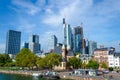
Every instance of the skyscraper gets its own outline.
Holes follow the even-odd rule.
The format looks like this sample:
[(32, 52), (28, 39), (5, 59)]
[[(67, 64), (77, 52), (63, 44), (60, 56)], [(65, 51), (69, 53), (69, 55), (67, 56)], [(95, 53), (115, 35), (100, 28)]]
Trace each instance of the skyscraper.
[(69, 47), (69, 45), (71, 49), (72, 47), (72, 32), (71, 28), (69, 24), (66, 24), (65, 19), (66, 18), (63, 18), (63, 22), (64, 34), (64, 42), (63, 42), (66, 47)]
[(97, 43), (93, 41), (88, 41), (88, 47), (89, 55), (93, 55), (94, 51), (97, 47)]
[(57, 44), (57, 37), (55, 35), (51, 35), (49, 42), (49, 48), (50, 50), (54, 50)]
[(29, 39), (29, 48), (32, 52), (36, 53), (40, 53), (40, 49), (41, 47), (39, 43), (39, 36), (37, 35), (31, 35)]
[(25, 41), (24, 45), (24, 49), (25, 48), (29, 49), (29, 43), (26, 43)]
[(79, 52), (84, 53), (85, 44), (85, 40), (83, 34), (83, 28), (79, 26), (77, 28), (76, 26), (73, 30), (73, 37), (74, 49), (73, 48), (74, 52)]
[(21, 32), (12, 30), (10, 30), (7, 32), (6, 41), (6, 48), (5, 53), (12, 54), (16, 54), (20, 51), (21, 39)]

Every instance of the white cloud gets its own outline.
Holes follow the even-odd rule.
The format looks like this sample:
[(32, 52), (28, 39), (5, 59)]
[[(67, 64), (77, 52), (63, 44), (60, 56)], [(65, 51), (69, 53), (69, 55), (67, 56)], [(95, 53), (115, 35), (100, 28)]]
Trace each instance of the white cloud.
[(20, 19), (19, 24), (18, 22), (19, 27), (18, 25), (18, 30), (22, 31), (23, 32), (29, 33), (33, 32), (36, 27), (36, 24), (32, 23), (31, 23), (28, 21)]
[[(29, 1), (26, 1), (26, 0), (12, 0), (13, 5), (15, 5), (17, 7), (17, 9), (19, 9), (19, 10), (14, 9), (15, 11), (19, 11), (20, 12), (21, 11), (21, 12), (25, 12), (31, 15), (33, 15), (37, 13), (42, 9), (37, 7), (36, 5)], [(20, 11), (19, 10), (20, 10)]]
[[(104, 39), (108, 37), (109, 34), (108, 33), (110, 29), (109, 26), (111, 21), (117, 17), (117, 13), (118, 15), (120, 12), (120, 7), (119, 9), (120, 2), (119, 0), (113, 1), (115, 0), (103, 0), (100, 2), (96, 4), (94, 4), (94, 0), (48, 0), (47, 4), (45, 1), (47, 0), (38, 0), (34, 3), (30, 2), (31, 1), (17, 0), (13, 0), (13, 4), (19, 9), (18, 12), (22, 13), (26, 13), (30, 14), (29, 18), (32, 15), (39, 14), (35, 17), (36, 22), (41, 22), (48, 26), (47, 27), (42, 27), (39, 29), (44, 28), (46, 28), (46, 33), (45, 31), (41, 34), (39, 35), (41, 36), (40, 41), (42, 43), (44, 43), (44, 45), (47, 45), (48, 37), (50, 37), (50, 34), (54, 34), (53, 33), (58, 36), (59, 40), (62, 41), (62, 34), (61, 36), (62, 30), (62, 18), (65, 17), (67, 21), (68, 24), (69, 22), (72, 26), (70, 27), (72, 27), (80, 25), (81, 22), (83, 22), (84, 31), (85, 35), (86, 36), (91, 40), (95, 40), (99, 42), (102, 41), (100, 42), (104, 41)], [(40, 24), (39, 25), (34, 22), (30, 23), (29, 19), (22, 17), (22, 18), (19, 23), (20, 23), (19, 29), (28, 33), (33, 32), (35, 32), (34, 29), (35, 28), (42, 25)], [(49, 27), (50, 30), (48, 32), (47, 28)], [(37, 20), (40, 18), (41, 21)], [(16, 12), (18, 10), (15, 8)], [(22, 14), (18, 15), (21, 16)]]

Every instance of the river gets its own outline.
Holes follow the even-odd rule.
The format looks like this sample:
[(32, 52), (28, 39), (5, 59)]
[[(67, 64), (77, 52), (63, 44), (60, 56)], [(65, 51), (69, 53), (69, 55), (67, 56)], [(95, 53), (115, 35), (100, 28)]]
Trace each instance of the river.
[(6, 74), (0, 73), (0, 80), (46, 80), (44, 79), (40, 79), (39, 77), (39, 79), (36, 77), (30, 76), (20, 75), (10, 74)]

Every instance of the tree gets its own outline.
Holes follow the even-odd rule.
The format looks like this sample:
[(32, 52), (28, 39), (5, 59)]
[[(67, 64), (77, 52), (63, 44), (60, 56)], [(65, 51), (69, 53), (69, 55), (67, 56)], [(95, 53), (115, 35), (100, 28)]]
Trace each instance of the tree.
[(99, 63), (97, 61), (93, 60), (89, 60), (88, 65), (87, 63), (87, 68), (94, 69), (98, 69), (99, 65)]
[(103, 61), (101, 64), (101, 68), (107, 69), (108, 68), (107, 64)]
[(81, 67), (81, 60), (79, 58), (73, 57), (72, 58), (71, 57), (67, 63), (67, 66), (70, 67), (72, 66), (74, 69), (77, 69)]
[(53, 66), (58, 66), (62, 60), (62, 59), (61, 55), (60, 55), (56, 53), (50, 53), (48, 54), (47, 54), (44, 60), (46, 65), (47, 66), (52, 69)]
[(83, 62), (81, 67), (84, 69), (85, 69), (87, 65), (86, 62)]
[(33, 52), (32, 52), (28, 49), (24, 48), (16, 55), (15, 59), (16, 63), (17, 66), (21, 67), (25, 68), (23, 67), (28, 67), (29, 69), (34, 67), (35, 65), (36, 67), (36, 58)]
[(37, 63), (36, 61), (38, 68), (40, 68), (41, 69), (45, 67), (47, 62), (45, 58), (37, 58)]
[(109, 67), (109, 71), (113, 71), (113, 68), (111, 67)]
[(3, 67), (5, 63), (4, 60), (4, 58), (2, 54), (0, 54), (0, 66)]
[(10, 63), (12, 63), (12, 59), (10, 58), (8, 54), (0, 54), (0, 65), (1, 67), (5, 66)]

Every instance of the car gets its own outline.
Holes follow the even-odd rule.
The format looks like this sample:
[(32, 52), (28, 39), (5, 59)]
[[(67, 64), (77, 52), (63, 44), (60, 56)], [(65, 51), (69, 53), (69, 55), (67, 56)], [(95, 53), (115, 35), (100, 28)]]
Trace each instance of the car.
[(104, 70), (103, 73), (108, 74), (109, 72), (109, 70)]

